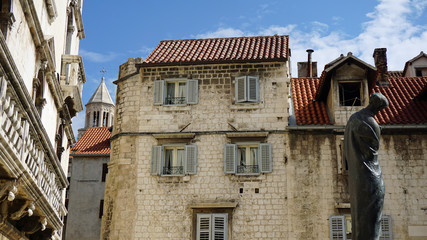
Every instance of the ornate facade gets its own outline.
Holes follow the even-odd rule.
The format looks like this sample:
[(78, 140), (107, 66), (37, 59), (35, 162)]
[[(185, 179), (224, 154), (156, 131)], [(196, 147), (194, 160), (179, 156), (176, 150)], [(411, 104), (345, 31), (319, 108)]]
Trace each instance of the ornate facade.
[(71, 125), (72, 118), (83, 109), (81, 98), (83, 84), (86, 80), (82, 59), (78, 54), (79, 42), (84, 36), (81, 12), (82, 0), (53, 1), (49, 0), (1, 0), (0, 22), (2, 34), (0, 34), (0, 198), (0, 237), (7, 239), (60, 239), (63, 225), (63, 219), (67, 212), (64, 206), (65, 192), (68, 183), (65, 171), (68, 167), (68, 158), (70, 146), (76, 142)]

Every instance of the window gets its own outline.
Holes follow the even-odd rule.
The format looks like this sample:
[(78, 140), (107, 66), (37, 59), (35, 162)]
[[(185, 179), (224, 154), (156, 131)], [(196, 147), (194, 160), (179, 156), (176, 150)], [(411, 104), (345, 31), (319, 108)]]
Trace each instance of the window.
[(187, 174), (196, 174), (197, 170), (197, 145), (180, 145), (173, 145), (153, 146), (152, 150), (151, 173), (152, 175), (175, 176), (181, 176)]
[(198, 80), (186, 79), (175, 79), (173, 80), (159, 80), (154, 82), (154, 105), (175, 105), (198, 104)]
[(107, 163), (103, 163), (102, 166), (102, 182), (105, 182), (107, 173), (108, 173), (108, 167)]
[(226, 144), (224, 152), (224, 172), (231, 174), (252, 175), (256, 175), (261, 173), (265, 173), (272, 172), (272, 149), (271, 144), (267, 143), (262, 143), (258, 144), (254, 143), (247, 144)]
[(427, 76), (427, 68), (417, 68), (416, 67), (415, 72), (416, 77), (420, 77)]
[(209, 214), (201, 213), (197, 215), (197, 219), (196, 240), (228, 240), (228, 213), (223, 213)]
[(103, 212), (104, 200), (102, 200), (104, 199), (100, 200), (99, 211), (99, 218), (102, 218), (103, 214)]
[[(350, 240), (352, 236), (351, 221), (351, 215), (339, 215), (337, 216), (332, 216), (329, 218), (330, 234), (330, 240)], [(382, 216), (381, 221), (381, 231), (380, 240), (392, 240), (391, 217), (389, 216)]]
[(339, 98), (340, 106), (361, 106), (361, 82), (340, 82), (338, 83), (339, 87)]
[(241, 77), (236, 77), (235, 82), (235, 99), (236, 103), (258, 103), (259, 101), (259, 81), (258, 77), (254, 76), (239, 76)]

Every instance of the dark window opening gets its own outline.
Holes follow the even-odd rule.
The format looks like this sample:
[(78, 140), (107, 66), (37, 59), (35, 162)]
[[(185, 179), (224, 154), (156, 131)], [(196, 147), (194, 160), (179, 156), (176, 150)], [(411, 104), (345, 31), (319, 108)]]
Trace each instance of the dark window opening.
[(103, 212), (104, 200), (100, 200), (99, 213), (99, 218), (102, 218), (103, 214)]
[(104, 163), (102, 166), (102, 182), (105, 182), (107, 173), (108, 173), (108, 167), (107, 163)]
[(339, 83), (339, 96), (340, 106), (361, 106), (361, 96), (360, 92), (361, 84), (360, 82), (351, 82), (349, 83)]
[(422, 71), (423, 70), (419, 69), (414, 70), (416, 71), (416, 76), (418, 77), (422, 77), (423, 75), (422, 76)]

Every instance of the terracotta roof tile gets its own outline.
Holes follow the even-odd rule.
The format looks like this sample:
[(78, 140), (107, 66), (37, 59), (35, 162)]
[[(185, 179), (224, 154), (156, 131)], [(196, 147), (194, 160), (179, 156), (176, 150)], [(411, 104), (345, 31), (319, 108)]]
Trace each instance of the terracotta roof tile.
[(403, 71), (388, 71), (388, 75), (391, 77), (402, 77), (403, 75)]
[(296, 120), (297, 125), (327, 125), (331, 124), (328, 116), (326, 104), (325, 102), (317, 101), (313, 101), (316, 95), (319, 88), (320, 82), (320, 78), (292, 78), (291, 81), (293, 101), (294, 109)]
[[(378, 123), (383, 125), (402, 124), (427, 124), (427, 100), (425, 94), (427, 91), (427, 77), (389, 77), (389, 86), (374, 86), (369, 93), (379, 92), (386, 96), (389, 101), (389, 107), (379, 112), (376, 116)], [(331, 124), (327, 112), (327, 107), (324, 101), (314, 101), (317, 92), (320, 88), (321, 78), (292, 78), (292, 95), (295, 115), (297, 125), (326, 125)]]
[(84, 155), (91, 154), (95, 155), (100, 154), (110, 154), (110, 138), (111, 136), (110, 127), (98, 127), (94, 128), (88, 128), (74, 146), (72, 147), (71, 152), (72, 155)]
[(421, 93), (427, 89), (427, 77), (389, 77), (389, 81), (390, 85), (387, 87), (381, 87), (375, 86), (370, 92), (379, 92), (386, 96), (389, 101), (389, 107), (383, 110), (376, 115), (377, 121), (381, 124), (423, 124), (427, 123), (427, 101), (424, 99), (416, 99)]
[(250, 62), (287, 60), (289, 55), (288, 35), (276, 35), (274, 36), (244, 37), (228, 38), (195, 39), (179, 40), (171, 40), (161, 41), (154, 51), (145, 59), (143, 65), (158, 64), (187, 64), (221, 62)]

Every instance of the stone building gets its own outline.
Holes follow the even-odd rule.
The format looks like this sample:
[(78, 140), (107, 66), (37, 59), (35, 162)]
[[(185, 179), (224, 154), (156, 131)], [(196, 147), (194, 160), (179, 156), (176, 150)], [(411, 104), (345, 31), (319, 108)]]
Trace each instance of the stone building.
[[(402, 77), (402, 72), (388, 73), (384, 49), (376, 51), (376, 68), (351, 55), (342, 56), (328, 64), (319, 78), (313, 69), (301, 70), (306, 76), (291, 79), (289, 69), (290, 53), (287, 36), (274, 36), (162, 41), (145, 60), (132, 58), (120, 67), (117, 89), (115, 123), (111, 140), (111, 157), (106, 185), (101, 234), (103, 239), (345, 239), (351, 235), (349, 227), (349, 198), (347, 188), (345, 162), (342, 158), (342, 141), (345, 122), (351, 114), (366, 105), (369, 92), (380, 91), (390, 99), (391, 107), (379, 115), (378, 120), (384, 128), (380, 160), (383, 168), (387, 194), (384, 214), (382, 239), (422, 239), (425, 223), (425, 162), (427, 110), (426, 97), (427, 77)], [(300, 68), (316, 65), (310, 62), (299, 64)]]
[[(79, 129), (79, 135), (81, 134), (76, 144), (72, 147), (70, 157), (70, 185), (68, 193), (68, 209), (69, 213), (66, 220), (65, 240), (100, 240), (101, 219), (103, 211), (103, 204), (106, 175), (108, 171), (107, 164), (110, 157), (110, 147), (111, 127), (114, 108), (114, 104), (106, 87), (104, 78), (103, 76), (100, 84), (86, 105), (86, 124), (85, 129)], [(105, 116), (102, 118), (98, 117)]]
[[(343, 153), (344, 127), (351, 114), (367, 106), (370, 93), (379, 92), (389, 99), (390, 106), (377, 114), (376, 119), (382, 128), (382, 132), (379, 159), (383, 174), (386, 191), (382, 222), (382, 239), (427, 239), (426, 199), (427, 185), (426, 165), (427, 161), (427, 77), (410, 75), (427, 67), (427, 57), (422, 54), (405, 64), (405, 71), (387, 71), (386, 49), (375, 49), (374, 54), (375, 67), (368, 64), (355, 57), (350, 53), (346, 56), (342, 56), (326, 65), (320, 77), (311, 77), (301, 76), (291, 79), (293, 110), (290, 118), (295, 118), (296, 124), (288, 127), (288, 141), (290, 145), (288, 156), (288, 181), (292, 180), (293, 190), (288, 192), (289, 215), (297, 225), (290, 229), (293, 233), (292, 239), (338, 239), (351, 239), (351, 223), (347, 168)], [(306, 227), (301, 230), (300, 225)]]
[(79, 41), (85, 37), (82, 21), (82, 0), (63, 1), (41, 0), (1, 0), (0, 6), (0, 133), (0, 239), (60, 239), (63, 225), (63, 219), (67, 212), (64, 206), (65, 189), (69, 184), (64, 170), (68, 168), (68, 158), (70, 146), (75, 143), (71, 122), (72, 118), (83, 109), (81, 98), (83, 84), (86, 80), (82, 60), (78, 53)]
[(256, 239), (267, 238), (286, 239), (288, 232), (283, 226), (287, 226), (286, 181), (285, 141), (283, 133), (288, 125), (287, 101), (290, 78), (288, 36), (272, 36), (268, 37), (253, 37), (162, 41), (147, 59), (131, 59), (121, 66), (117, 86), (116, 109), (111, 146), (112, 150), (106, 186), (102, 232), (102, 239), (197, 239), (210, 239), (213, 233), (217, 239)]

